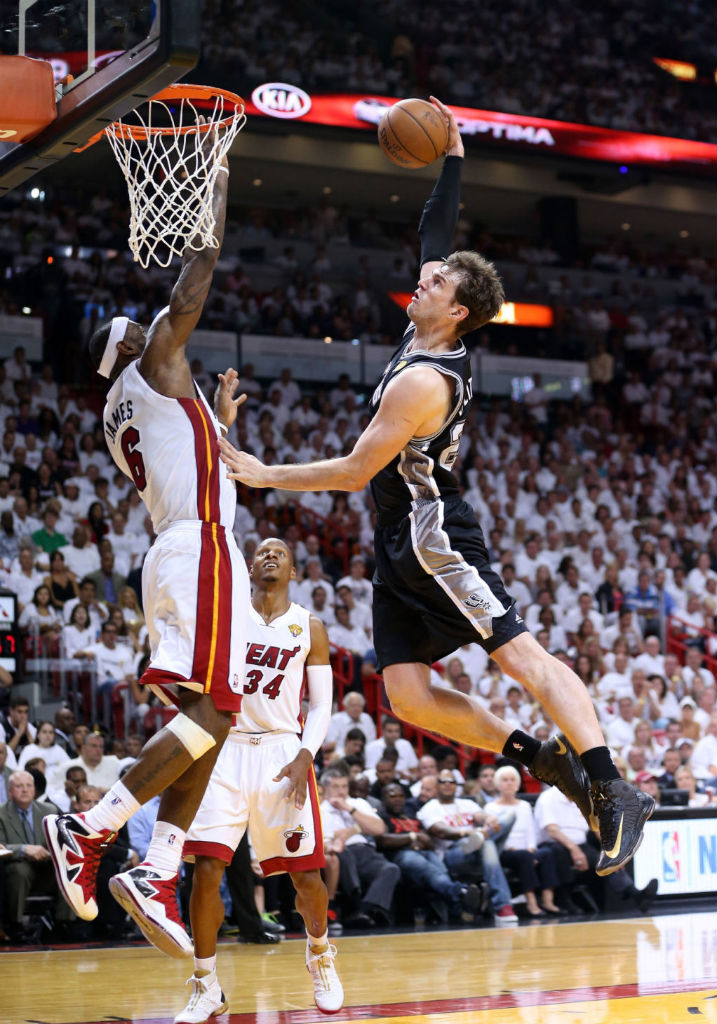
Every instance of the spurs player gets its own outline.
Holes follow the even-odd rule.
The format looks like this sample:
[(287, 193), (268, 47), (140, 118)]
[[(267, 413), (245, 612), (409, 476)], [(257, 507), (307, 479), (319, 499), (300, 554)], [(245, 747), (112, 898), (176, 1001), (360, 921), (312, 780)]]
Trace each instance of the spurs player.
[(117, 465), (132, 479), (151, 516), (157, 537), (143, 567), (143, 598), (151, 645), (151, 662), (141, 681), (179, 706), (179, 713), (148, 743), (121, 782), (116, 783), (95, 808), (85, 813), (45, 817), (44, 826), (61, 890), (72, 909), (82, 920), (97, 917), (95, 890), (97, 867), (104, 848), (138, 807), (162, 791), (158, 818), (144, 864), (111, 879), (111, 892), (134, 919), (150, 942), (174, 957), (190, 956), (194, 950), (178, 915), (175, 890), (184, 839), (241, 700), (249, 593), (248, 575), (232, 534), (237, 494), (219, 460), (218, 437), (236, 418), (236, 371), (220, 375), (213, 412), (193, 382), (185, 348), (202, 311), (221, 246), (225, 221), (228, 166), (225, 158), (213, 194), (217, 247), (196, 251), (188, 247), (169, 303), (147, 329), (121, 316), (99, 329), (90, 340), (90, 355), (99, 373), (111, 382), (103, 417), (106, 441)]
[[(242, 704), (213, 772), (200, 807), (188, 834), (183, 856), (196, 862), (189, 910), (195, 946), (195, 970), (189, 1002), (174, 1024), (201, 1024), (229, 1007), (216, 975), (216, 939), (225, 911), (218, 891), (226, 865), (230, 862), (247, 826), (264, 875), (289, 872), (296, 891), (296, 906), (304, 921), (307, 933), (306, 963), (313, 980), (316, 1005), (325, 1012), (337, 1012), (343, 1004), (343, 990), (333, 963), (336, 950), (327, 941), (327, 891), (319, 871), (326, 865), (313, 760), (325, 737), (331, 715), (333, 684), (327, 632), (320, 620), (288, 597), (289, 582), (296, 577), (291, 551), (283, 541), (270, 537), (258, 546), (251, 565), (253, 592), (249, 617), (246, 676), (242, 690)], [(309, 712), (302, 726), (301, 703), (305, 666), (308, 683)]]

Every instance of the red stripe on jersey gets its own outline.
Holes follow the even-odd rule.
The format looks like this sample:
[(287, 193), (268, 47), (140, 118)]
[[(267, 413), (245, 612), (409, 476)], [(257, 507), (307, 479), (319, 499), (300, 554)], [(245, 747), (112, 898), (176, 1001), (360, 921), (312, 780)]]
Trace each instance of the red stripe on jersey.
[(211, 524), (203, 523), (201, 529), (201, 546), (197, 585), (197, 601), (195, 643), (192, 672), (192, 679), (205, 685), (205, 692), (209, 692), (211, 684), (208, 674), (212, 652), (216, 650), (216, 639), (214, 635), (214, 620), (215, 587), (219, 584), (215, 571), (217, 544)]
[(209, 459), (210, 467), (208, 485), (208, 496), (210, 511), (210, 517), (212, 521), (219, 523), (221, 515), (220, 506), (220, 475), (223, 469), (221, 461), (217, 435), (211, 416), (205, 403), (200, 398), (197, 403), (205, 420), (209, 446)]
[(197, 475), (197, 514), (199, 519), (206, 522), (220, 522), (219, 487), (220, 460), (216, 433), (207, 411), (199, 399), (178, 398), (178, 401), (190, 420), (194, 435), (195, 456)]
[(219, 549), (219, 566), (215, 584), (218, 588), (218, 605), (216, 621), (214, 625), (216, 632), (216, 645), (212, 675), (210, 685), (216, 682), (226, 687), (228, 683), (230, 662), (232, 610), (232, 565), (224, 528), (217, 527), (215, 541)]

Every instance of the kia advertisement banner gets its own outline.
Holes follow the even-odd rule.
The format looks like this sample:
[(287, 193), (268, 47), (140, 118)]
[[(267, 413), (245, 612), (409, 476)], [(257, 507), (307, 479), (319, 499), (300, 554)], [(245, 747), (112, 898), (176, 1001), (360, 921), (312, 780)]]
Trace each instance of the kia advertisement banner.
[[(476, 137), (495, 148), (552, 153), (625, 165), (666, 167), (672, 170), (713, 170), (717, 165), (717, 145), (688, 140), (619, 131), (603, 127), (583, 125), (451, 105), (463, 137)], [(377, 95), (356, 95), (346, 94), (312, 95), (288, 83), (273, 82), (257, 86), (247, 100), (246, 109), (249, 115), (374, 131), (385, 111), (396, 102), (395, 98)]]
[(686, 809), (684, 817), (672, 816), (658, 820), (652, 819), (645, 824), (643, 841), (634, 858), (634, 878), (636, 887), (642, 888), (653, 878), (658, 878), (658, 895), (674, 895), (693, 894), (717, 891), (717, 812), (711, 817), (687, 817), (690, 812)]

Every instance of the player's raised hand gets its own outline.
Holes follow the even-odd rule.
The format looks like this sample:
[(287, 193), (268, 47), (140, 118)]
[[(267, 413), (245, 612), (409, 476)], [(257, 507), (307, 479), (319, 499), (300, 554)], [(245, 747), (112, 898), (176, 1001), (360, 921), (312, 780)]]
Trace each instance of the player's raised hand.
[(233, 424), (236, 418), (238, 407), (246, 401), (247, 395), (243, 393), (235, 395), (240, 381), (237, 371), (230, 367), (224, 374), (220, 373), (217, 376), (219, 381), (214, 394), (214, 412), (218, 419), (228, 428)]
[(224, 438), (220, 438), (218, 443), (222, 460), (228, 467), (227, 478), (239, 481), (250, 487), (255, 487), (259, 488), (271, 486), (270, 469), (253, 456), (238, 450)]
[(448, 128), (448, 141), (444, 155), (449, 155), (464, 156), (464, 147), (456, 119), (452, 111), (444, 104), (434, 96), (430, 96), (430, 102), (436, 107), (446, 120)]
[(303, 747), (294, 760), (284, 766), (272, 781), (279, 782), (283, 779), (289, 779), (290, 787), (287, 792), (286, 800), (290, 801), (293, 794), (294, 800), (294, 806), (299, 810), (303, 808), (306, 800), (308, 777), (313, 761), (310, 752)]

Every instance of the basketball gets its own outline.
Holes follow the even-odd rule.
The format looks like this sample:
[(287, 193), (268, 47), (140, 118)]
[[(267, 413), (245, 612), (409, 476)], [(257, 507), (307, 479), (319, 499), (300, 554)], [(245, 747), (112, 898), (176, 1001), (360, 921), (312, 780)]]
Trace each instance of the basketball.
[(409, 168), (423, 167), (440, 157), (445, 150), (448, 142), (448, 128), (442, 114), (429, 102), (416, 98), (408, 98), (398, 102), (385, 111), (378, 126), (378, 140), (382, 149), (392, 162), (402, 167)]

